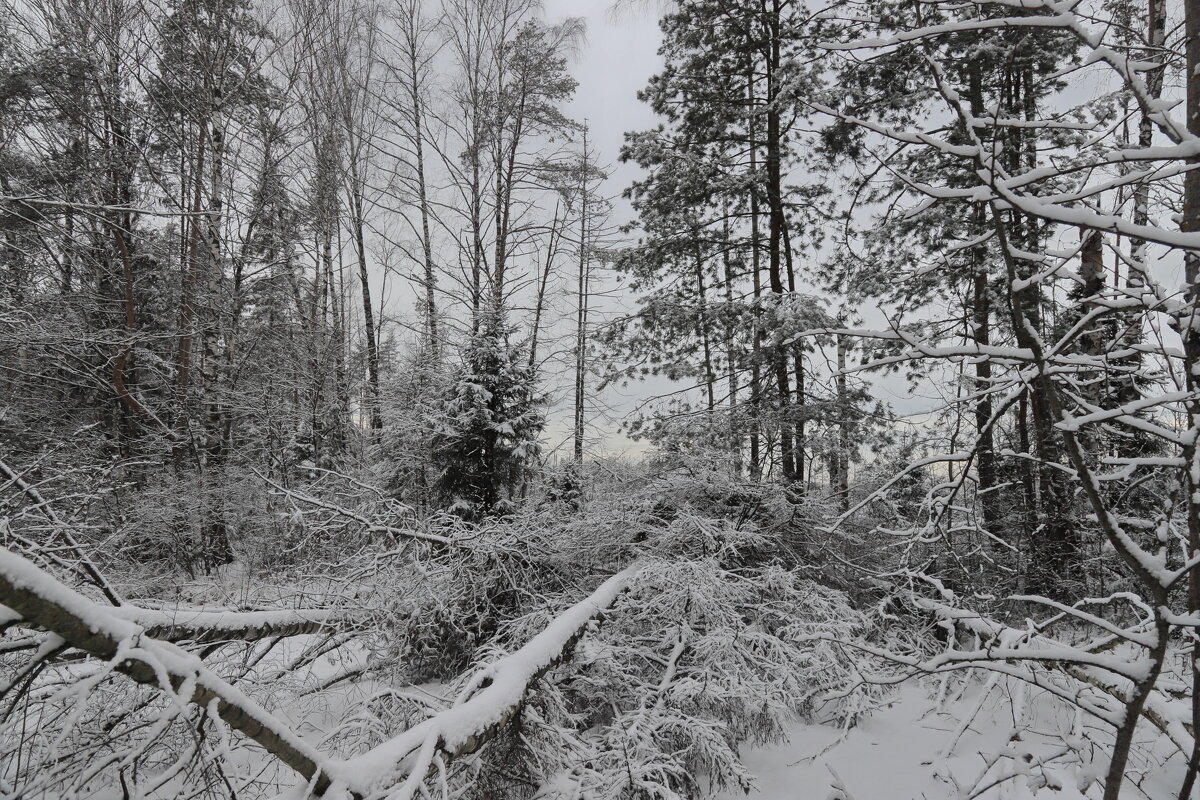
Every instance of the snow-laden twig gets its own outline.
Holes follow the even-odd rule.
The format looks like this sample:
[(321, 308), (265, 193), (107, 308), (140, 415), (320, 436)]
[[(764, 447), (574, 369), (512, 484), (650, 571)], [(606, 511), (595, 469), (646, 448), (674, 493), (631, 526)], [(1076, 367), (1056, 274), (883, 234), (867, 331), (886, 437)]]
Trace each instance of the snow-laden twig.
[(81, 569), (109, 601), (113, 606), (120, 606), (123, 602), (121, 596), (107, 580), (71, 534), (64, 522), (54, 510), (50, 503), (40, 494), (36, 487), (25, 481), (21, 474), (0, 459), (0, 472), (14, 485), (24, 493), (36, 504), (36, 508), (56, 527), (56, 535), (62, 538), (75, 553), (79, 560)]
[(257, 470), (253, 470), (258, 477), (278, 492), (292, 499), (313, 507), (328, 511), (362, 525), (365, 531), (373, 533), (383, 533), (398, 539), (412, 539), (446, 547), (461, 546), (458, 542), (450, 538), (407, 528), (381, 525), (354, 511), (302, 492), (287, 488), (270, 479)]

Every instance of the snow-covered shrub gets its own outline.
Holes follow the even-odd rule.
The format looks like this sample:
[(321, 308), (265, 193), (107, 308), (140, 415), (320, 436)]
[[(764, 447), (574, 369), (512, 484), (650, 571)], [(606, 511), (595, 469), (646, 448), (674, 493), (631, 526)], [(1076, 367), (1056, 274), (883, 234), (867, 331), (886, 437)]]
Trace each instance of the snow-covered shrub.
[[(749, 787), (752, 779), (738, 759), (738, 745), (781, 740), (790, 721), (812, 710), (814, 700), (853, 683), (855, 654), (832, 642), (867, 632), (868, 620), (849, 606), (844, 596), (776, 566), (747, 570), (728, 569), (721, 563), (731, 553), (722, 550), (696, 559), (649, 559), (615, 606), (579, 645), (572, 661), (541, 681), (517, 724), (464, 771), (460, 779), (473, 781), (468, 797), (692, 797), (710, 784)], [(508, 623), (480, 660), (494, 660), (497, 649), (517, 647), (547, 625), (558, 606), (557, 602)]]

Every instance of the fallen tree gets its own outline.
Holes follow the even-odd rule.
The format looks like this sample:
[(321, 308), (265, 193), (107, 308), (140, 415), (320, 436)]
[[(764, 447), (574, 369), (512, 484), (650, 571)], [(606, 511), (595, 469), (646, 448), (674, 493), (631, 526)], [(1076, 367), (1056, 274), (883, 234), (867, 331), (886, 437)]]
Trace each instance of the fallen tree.
[(609, 578), (589, 596), (555, 617), (547, 627), (520, 649), (477, 670), (452, 706), (362, 755), (338, 765), (348, 787), (358, 796), (370, 796), (374, 789), (400, 784), (399, 790), (388, 794), (389, 800), (406, 800), (414, 796), (431, 770), (442, 766), (451, 759), (475, 752), (495, 736), (522, 708), (531, 689), (543, 675), (566, 658), (591, 622), (610, 608), (639, 569), (634, 565)]
[[(213, 637), (283, 635), (281, 631), (308, 631), (326, 627), (331, 616), (310, 612), (310, 619), (297, 619), (298, 612), (198, 612), (183, 621), (163, 619), (164, 614), (143, 609), (106, 608), (74, 591), (20, 555), (0, 548), (0, 617), (38, 626), (59, 639), (53, 647), (70, 646), (102, 660), (139, 683), (148, 685), (205, 709), (214, 704), (221, 719), (302, 777), (316, 796), (336, 785), (357, 797), (371, 796), (376, 790), (402, 783), (399, 797), (412, 797), (434, 764), (478, 750), (520, 711), (530, 690), (545, 673), (564, 659), (592, 621), (609, 609), (636, 570), (632, 567), (608, 579), (592, 594), (563, 612), (522, 648), (476, 671), (455, 705), (360, 756), (344, 761), (324, 756), (258, 703), (208, 669), (198, 656), (152, 636), (154, 629), (195, 641)], [(42, 647), (39, 657), (50, 651)]]
[(114, 616), (137, 624), (152, 638), (175, 642), (210, 643), (225, 641), (252, 642), (267, 638), (298, 636), (352, 628), (361, 625), (361, 616), (352, 612), (318, 609), (251, 611), (204, 610), (173, 607), (169, 609), (148, 609), (127, 605), (111, 610)]
[(110, 663), (112, 667), (140, 683), (153, 686), (203, 708), (214, 702), (220, 718), (305, 778), (319, 795), (330, 786), (326, 762), (320, 754), (265, 709), (207, 668), (200, 658), (172, 644), (152, 639), (141, 625), (121, 617), (67, 587), (23, 557), (0, 548), (0, 603), (26, 620), (45, 629), (69, 645)]

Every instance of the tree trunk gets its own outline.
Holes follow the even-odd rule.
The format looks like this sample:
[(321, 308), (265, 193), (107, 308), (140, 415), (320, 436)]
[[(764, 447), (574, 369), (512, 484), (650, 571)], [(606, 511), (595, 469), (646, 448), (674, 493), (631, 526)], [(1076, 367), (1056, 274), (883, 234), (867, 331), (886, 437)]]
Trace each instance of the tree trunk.
[[(989, 359), (979, 357), (975, 362), (975, 390), (979, 395), (975, 403), (977, 493), (984, 529), (993, 535), (1000, 534), (1000, 501), (997, 466), (992, 422), (993, 406), (989, 392), (991, 388), (992, 366)], [(980, 350), (990, 347), (991, 317), (988, 253), (986, 245), (980, 245), (971, 250), (972, 277), (971, 300), (971, 339)], [(981, 68), (978, 63), (972, 63), (969, 77), (970, 105), (972, 116), (981, 116), (984, 111)], [(980, 208), (974, 212), (973, 220), (975, 234), (982, 234), (986, 224), (985, 212)]]
[(588, 131), (586, 126), (583, 131), (583, 149), (580, 176), (580, 219), (577, 288), (575, 364), (574, 441), (573, 453), (575, 462), (581, 464), (583, 460), (584, 432), (585, 355), (588, 293), (588, 277), (587, 273), (589, 256), (588, 223), (588, 172), (589, 168)]
[[(753, 345), (750, 390), (750, 411), (749, 454), (751, 479), (759, 480), (762, 475), (762, 455), (760, 451), (761, 411), (761, 374), (760, 369), (763, 347), (762, 327), (759, 320), (762, 291), (761, 274), (761, 254), (760, 209), (756, 183), (751, 182), (749, 196), (751, 235), (750, 233), (750, 254), (753, 291)], [(747, 124), (750, 173), (755, 177), (758, 171), (757, 154), (758, 147), (754, 105), (755, 101), (753, 71), (750, 67), (747, 72)]]
[[(782, 147), (779, 110), (777, 105), (778, 73), (781, 55), (779, 37), (780, 0), (772, 0), (772, 9), (767, 15), (769, 44), (769, 53), (766, 64), (767, 97), (766, 164), (766, 191), (768, 207), (768, 267), (771, 290), (780, 302), (784, 293), (782, 277), (782, 240), (785, 221), (782, 197), (782, 176), (781, 169)], [(776, 344), (773, 357), (779, 408), (779, 442), (782, 477), (787, 484), (795, 481), (794, 442), (792, 432), (789, 369), (786, 346)]]
[(369, 279), (364, 232), (365, 223), (361, 182), (358, 175), (357, 155), (352, 154), (350, 163), (352, 188), (351, 192), (352, 220), (362, 297), (367, 354), (368, 382), (368, 414), (371, 430), (377, 433), (382, 427), (380, 404), (379, 361), (378, 345), (375, 334), (375, 324), (369, 285)]
[[(1147, 0), (1147, 40), (1148, 48), (1145, 53), (1145, 60), (1162, 64), (1166, 58), (1162, 50), (1166, 36), (1165, 0)], [(1136, 240), (1133, 245), (1132, 262), (1128, 272), (1127, 285), (1132, 289), (1139, 288), (1145, 283), (1141, 275), (1150, 269), (1147, 260), (1147, 246), (1144, 241)], [(1135, 187), (1133, 222), (1139, 225), (1149, 224), (1149, 183), (1144, 181)], [(1159, 99), (1162, 90), (1164, 67), (1160, 66), (1145, 72), (1145, 79), (1148, 92), (1152, 99)], [(1139, 119), (1138, 144), (1140, 148), (1149, 148), (1153, 143), (1153, 122), (1144, 110)]]
[[(1197, 329), (1200, 313), (1200, 254), (1190, 250), (1185, 253), (1186, 306), (1180, 313), (1177, 326), (1184, 342), (1184, 370), (1187, 389), (1193, 398), (1200, 389), (1200, 333)], [(1186, 120), (1188, 132), (1194, 137), (1200, 137), (1200, 9), (1194, 1), (1185, 4), (1186, 62)], [(1193, 440), (1183, 451), (1189, 468), (1184, 469), (1188, 535), (1187, 556), (1194, 561), (1200, 554), (1200, 449)], [(1187, 160), (1192, 167), (1185, 173), (1181, 227), (1184, 232), (1200, 232), (1200, 158), (1193, 157)], [(1192, 644), (1191, 663), (1193, 681), (1191, 703), (1193, 730), (1200, 732), (1200, 678), (1200, 664), (1196, 657), (1197, 633), (1192, 629), (1190, 636)], [(1187, 598), (1188, 612), (1193, 615), (1200, 613), (1200, 566), (1193, 566), (1188, 573)], [(1200, 761), (1200, 736), (1198, 736), (1188, 767), (1180, 798), (1190, 795)], [(1200, 402), (1193, 399), (1187, 405), (1190, 426), (1194, 429), (1200, 424)], [(1162, 25), (1161, 14), (1152, 24)]]
[(560, 220), (560, 206), (556, 205), (554, 217), (551, 226), (546, 258), (541, 271), (535, 303), (534, 317), (531, 328), (530, 344), (528, 364), (531, 371), (537, 367), (537, 359), (539, 336), (544, 308), (547, 285), (563, 234), (563, 229), (566, 223), (566, 214), (565, 210)]
[(701, 238), (701, 230), (697, 227), (694, 231), (694, 276), (696, 280), (697, 306), (695, 321), (696, 334), (702, 345), (703, 362), (706, 390), (706, 402), (710, 423), (715, 409), (715, 389), (716, 379), (712, 356), (712, 350), (708, 328), (707, 292), (704, 277)]
[(733, 322), (734, 296), (734, 273), (730, 253), (731, 246), (728, 203), (724, 203), (723, 211), (722, 257), (724, 270), (724, 284), (727, 319), (730, 319), (725, 331), (726, 351), (726, 367), (728, 372), (729, 440), (728, 446), (731, 455), (734, 474), (739, 476), (742, 471), (742, 462), (740, 428), (738, 421), (739, 383), (735, 329)]
[(430, 210), (426, 185), (423, 132), (424, 128), (423, 106), (418, 61), (419, 40), (416, 29), (419, 5), (412, 7), (407, 23), (410, 27), (405, 30), (409, 59), (409, 85), (411, 98), (413, 129), (412, 135), (421, 223), (421, 238), (424, 274), (426, 336), (430, 353), (436, 362), (440, 346), (438, 334), (436, 291), (436, 277), (430, 229)]
[(853, 446), (851, 431), (852, 419), (847, 383), (846, 369), (849, 344), (846, 335), (838, 334), (837, 339), (837, 362), (838, 372), (835, 383), (838, 402), (838, 446), (834, 456), (837, 466), (837, 483), (832, 489), (838, 499), (838, 506), (840, 513), (845, 514), (849, 509), (849, 482), (848, 475), (850, 459), (850, 452)]

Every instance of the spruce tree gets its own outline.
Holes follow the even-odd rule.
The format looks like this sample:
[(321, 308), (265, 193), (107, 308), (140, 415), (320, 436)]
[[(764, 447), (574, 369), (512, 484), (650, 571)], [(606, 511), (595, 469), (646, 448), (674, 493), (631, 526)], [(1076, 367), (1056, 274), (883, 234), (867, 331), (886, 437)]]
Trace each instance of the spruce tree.
[(501, 308), (483, 312), (477, 328), (462, 351), (461, 362), (450, 379), (446, 393), (436, 411), (433, 438), (433, 463), (441, 468), (436, 485), (443, 504), (454, 513), (467, 519), (476, 519), (511, 509), (513, 498), (529, 476), (539, 451), (538, 438), (545, 426), (545, 398), (537, 392), (536, 371), (528, 365), (523, 348), (510, 342), (512, 331)]

